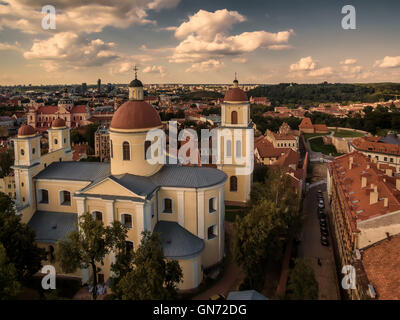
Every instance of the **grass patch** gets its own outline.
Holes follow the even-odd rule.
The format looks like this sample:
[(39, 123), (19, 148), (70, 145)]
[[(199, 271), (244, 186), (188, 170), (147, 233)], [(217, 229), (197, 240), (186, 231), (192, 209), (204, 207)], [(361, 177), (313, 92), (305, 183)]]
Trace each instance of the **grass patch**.
[(331, 155), (336, 157), (337, 156), (341, 155), (341, 154), (337, 152), (336, 148), (332, 145), (325, 145), (322, 138), (323, 137), (319, 138), (318, 138), (310, 140), (309, 141), (312, 151), (316, 152), (320, 152), (326, 155)]
[(320, 137), (325, 136), (326, 136), (330, 134), (331, 132), (327, 133), (303, 133), (304, 138), (307, 140), (310, 138), (315, 137), (322, 136)]
[(352, 137), (359, 137), (364, 136), (364, 134), (359, 132), (347, 130), (337, 130), (339, 131), (335, 131), (334, 136), (337, 137), (341, 138)]

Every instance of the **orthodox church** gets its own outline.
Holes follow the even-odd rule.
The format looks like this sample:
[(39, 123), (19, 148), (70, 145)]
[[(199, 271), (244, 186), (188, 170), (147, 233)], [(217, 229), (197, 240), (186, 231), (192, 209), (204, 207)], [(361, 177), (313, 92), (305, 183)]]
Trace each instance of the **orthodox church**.
[[(40, 136), (31, 125), (23, 125), (18, 132), (18, 137), (14, 139), (15, 159), (14, 167), (16, 186), (16, 198), (17, 213), (22, 215), (22, 221), (27, 223), (36, 231), (36, 242), (50, 252), (54, 250), (55, 243), (77, 228), (78, 216), (88, 212), (108, 226), (114, 221), (120, 221), (128, 228), (127, 247), (135, 250), (140, 243), (143, 231), (160, 232), (165, 258), (179, 261), (183, 274), (183, 281), (178, 285), (181, 290), (196, 288), (203, 281), (203, 270), (220, 262), (224, 256), (224, 220), (226, 195), (230, 198), (245, 202), (248, 196), (251, 177), (235, 177), (234, 164), (218, 166), (220, 170), (210, 167), (149, 163), (146, 152), (148, 145), (146, 135), (150, 130), (163, 127), (160, 118), (154, 107), (144, 101), (143, 84), (135, 77), (129, 86), (129, 100), (120, 106), (113, 116), (110, 127), (110, 163), (73, 162), (70, 141), (70, 130), (65, 120), (60, 118), (53, 120), (49, 129), (49, 152), (41, 156), (40, 147)], [(236, 82), (232, 92), (228, 91), (222, 115), (222, 124), (227, 128), (238, 126), (248, 127), (249, 107), (245, 93), (238, 88)], [(107, 281), (111, 275), (110, 266), (115, 260), (115, 255), (111, 253), (100, 268), (99, 281)], [(241, 154), (244, 148), (234, 149), (235, 143), (224, 141), (227, 152)], [(72, 276), (81, 277), (83, 284), (89, 280), (89, 270), (83, 269)], [(62, 274), (55, 261), (57, 273)]]

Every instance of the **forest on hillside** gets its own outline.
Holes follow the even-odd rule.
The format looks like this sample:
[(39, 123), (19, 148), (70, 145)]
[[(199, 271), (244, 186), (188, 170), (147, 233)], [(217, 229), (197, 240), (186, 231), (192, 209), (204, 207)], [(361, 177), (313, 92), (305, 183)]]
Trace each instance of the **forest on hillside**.
[(329, 83), (325, 82), (320, 84), (307, 84), (283, 83), (276, 85), (264, 85), (251, 90), (247, 92), (248, 96), (259, 97), (266, 97), (271, 101), (274, 106), (284, 105), (289, 106), (303, 105), (307, 106), (316, 105), (320, 103), (332, 103), (337, 102), (343, 104), (361, 102), (369, 102), (386, 101), (395, 98), (395, 94), (400, 95), (400, 83), (383, 83), (357, 84)]

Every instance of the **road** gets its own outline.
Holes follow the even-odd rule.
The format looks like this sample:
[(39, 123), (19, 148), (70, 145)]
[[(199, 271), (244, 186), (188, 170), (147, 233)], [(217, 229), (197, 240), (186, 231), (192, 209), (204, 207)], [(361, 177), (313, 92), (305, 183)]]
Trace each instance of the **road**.
[[(328, 247), (322, 246), (320, 242), (320, 233), (319, 222), (317, 214), (318, 201), (317, 196), (317, 190), (320, 189), (323, 191), (324, 197), (326, 215), (329, 216), (330, 210), (326, 190), (326, 183), (310, 188), (306, 195), (304, 200), (303, 209), (306, 219), (301, 238), (301, 242), (299, 246), (299, 256), (308, 260), (315, 271), (316, 278), (319, 284), (319, 300), (338, 300), (340, 297), (334, 259), (331, 236), (331, 230), (329, 230), (330, 243)], [(319, 257), (323, 265), (319, 266), (317, 262)]]

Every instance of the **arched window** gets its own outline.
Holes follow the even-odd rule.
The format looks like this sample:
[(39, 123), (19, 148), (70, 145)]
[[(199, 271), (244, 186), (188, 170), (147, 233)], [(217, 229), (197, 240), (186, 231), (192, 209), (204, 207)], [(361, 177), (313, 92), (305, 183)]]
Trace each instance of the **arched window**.
[(56, 144), (58, 144), (58, 140), (56, 139), (54, 139), (54, 144), (58, 145)]
[(40, 201), (39, 202), (43, 204), (47, 204), (49, 203), (49, 199), (48, 190), (42, 189), (39, 192), (39, 197)]
[(98, 211), (94, 211), (93, 210), (92, 215), (95, 220), (101, 221), (103, 220), (102, 216), (102, 212)]
[(209, 213), (213, 213), (216, 212), (216, 198), (214, 197), (215, 198), (210, 198), (209, 201)]
[(164, 208), (163, 209), (163, 213), (172, 213), (172, 200), (168, 198), (165, 198), (163, 204)]
[(231, 176), (230, 179), (230, 191), (232, 192), (236, 192), (237, 190), (237, 177), (235, 176)]
[(226, 143), (226, 157), (231, 157), (232, 155), (232, 142), (231, 140), (227, 140)]
[(128, 228), (132, 228), (132, 215), (128, 214), (122, 214), (121, 219), (123, 221), (121, 221), (124, 226)]
[(134, 249), (134, 243), (130, 241), (125, 241), (126, 247), (126, 252), (129, 253), (133, 253)]
[(237, 111), (232, 111), (231, 114), (231, 124), (237, 124), (238, 122), (238, 116)]
[(32, 154), (35, 154), (36, 149), (34, 148), (32, 148)]
[(148, 157), (147, 154), (147, 152), (151, 145), (151, 141), (146, 140), (144, 146), (144, 156), (145, 160), (150, 159), (151, 159), (151, 155), (150, 153)]
[(69, 191), (63, 190), (64, 191), (60, 191), (60, 204), (66, 206), (70, 206), (71, 204), (71, 195)]
[(123, 160), (130, 160), (130, 147), (129, 142), (125, 142), (127, 141), (123, 142)]
[(20, 151), (22, 156), (24, 155), (24, 149), (20, 149), (22, 150)]
[(237, 140), (236, 143), (236, 156), (237, 158), (241, 158), (242, 154), (242, 142), (239, 140)]
[(111, 158), (113, 158), (113, 143), (111, 139), (110, 141), (110, 150)]

